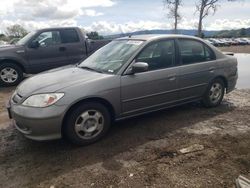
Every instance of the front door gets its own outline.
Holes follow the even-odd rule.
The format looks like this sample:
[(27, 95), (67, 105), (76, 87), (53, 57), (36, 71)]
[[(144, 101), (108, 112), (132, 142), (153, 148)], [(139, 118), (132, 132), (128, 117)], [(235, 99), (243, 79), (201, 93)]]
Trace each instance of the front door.
[(124, 116), (131, 115), (137, 113), (141, 113), (152, 110), (172, 104), (177, 98), (177, 72), (177, 68), (173, 65), (175, 65), (175, 44), (174, 40), (166, 40), (152, 43), (148, 45), (142, 50), (134, 61), (135, 62), (144, 62), (148, 63), (149, 67), (148, 71), (131, 75), (123, 75), (121, 78), (121, 93), (122, 111)]
[(46, 31), (41, 33), (36, 37), (33, 40), (33, 42), (36, 41), (38, 42), (39, 46), (35, 48), (27, 47), (26, 51), (29, 62), (32, 72), (33, 73), (39, 72), (53, 68), (61, 66), (68, 64), (68, 59), (67, 55), (65, 51), (66, 50), (64, 44), (61, 43), (60, 31), (54, 30), (52, 31)]

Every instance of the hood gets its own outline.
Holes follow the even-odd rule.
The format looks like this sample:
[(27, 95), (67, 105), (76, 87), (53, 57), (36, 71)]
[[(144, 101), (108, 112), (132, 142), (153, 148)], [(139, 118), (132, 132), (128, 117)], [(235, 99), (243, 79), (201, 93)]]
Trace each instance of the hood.
[(23, 48), (23, 46), (17, 45), (2, 45), (4, 46), (0, 46), (0, 54), (1, 52), (10, 51), (15, 51)]
[(12, 46), (11, 44), (2, 44), (1, 43), (0, 48)]
[(24, 96), (28, 96), (32, 94), (45, 93), (55, 92), (66, 87), (74, 85), (79, 83), (82, 84), (93, 81), (97, 79), (101, 79), (105, 77), (111, 76), (112, 75), (99, 73), (92, 71), (90, 71), (74, 66), (68, 66), (60, 68), (50, 70), (36, 75), (25, 80), (17, 87), (17, 91), (20, 95)]

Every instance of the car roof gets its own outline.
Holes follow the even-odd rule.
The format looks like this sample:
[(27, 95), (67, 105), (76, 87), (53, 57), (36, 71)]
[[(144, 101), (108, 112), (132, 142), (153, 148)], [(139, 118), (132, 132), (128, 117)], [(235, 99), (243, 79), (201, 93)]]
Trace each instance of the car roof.
[(38, 31), (44, 31), (51, 30), (55, 30), (68, 29), (76, 29), (79, 27), (52, 27), (50, 28), (38, 29)]
[(173, 38), (181, 38), (196, 39), (200, 40), (202, 39), (193, 36), (177, 34), (148, 34), (144, 35), (135, 35), (119, 38), (115, 40), (140, 40), (149, 41), (158, 39)]
[(135, 35), (119, 38), (114, 40), (139, 40), (146, 41), (148, 43), (152, 41), (154, 41), (160, 39), (165, 39), (178, 38), (193, 39), (197, 41), (199, 41), (205, 43), (215, 52), (217, 57), (224, 57), (226, 56), (211, 44), (208, 42), (200, 38), (192, 36), (187, 35), (175, 34), (148, 34), (144, 35)]

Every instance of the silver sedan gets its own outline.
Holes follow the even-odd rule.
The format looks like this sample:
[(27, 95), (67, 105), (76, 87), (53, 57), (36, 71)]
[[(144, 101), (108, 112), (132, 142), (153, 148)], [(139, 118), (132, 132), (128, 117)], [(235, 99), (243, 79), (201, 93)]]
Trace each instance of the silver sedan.
[(200, 101), (207, 107), (217, 107), (221, 102), (225, 92), (228, 93), (234, 89), (237, 81), (237, 61), (234, 57), (225, 55), (208, 43), (198, 38), (181, 35), (144, 35), (121, 38), (113, 41), (100, 49), (84, 61), (76, 65), (58, 68), (30, 77), (21, 83), (13, 94), (8, 105), (9, 116), (13, 119), (16, 128), (28, 138), (36, 140), (44, 140), (57, 139), (63, 137), (76, 144), (83, 145), (92, 143), (103, 137), (110, 127), (112, 122), (138, 115), (195, 101)]

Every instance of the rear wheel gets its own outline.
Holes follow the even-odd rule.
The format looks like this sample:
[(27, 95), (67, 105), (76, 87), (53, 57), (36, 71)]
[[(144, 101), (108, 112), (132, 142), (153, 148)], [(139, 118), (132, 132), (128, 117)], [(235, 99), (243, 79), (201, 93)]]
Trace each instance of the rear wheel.
[(202, 100), (202, 102), (205, 107), (215, 107), (219, 105), (220, 105), (221, 102), (224, 96), (225, 88), (225, 84), (224, 84), (223, 80), (218, 78), (218, 79), (213, 80), (209, 85), (207, 90)]
[(64, 136), (71, 142), (78, 145), (87, 145), (95, 142), (102, 138), (106, 133), (110, 127), (111, 121), (110, 115), (106, 107), (101, 104), (93, 102), (87, 102), (77, 107), (72, 111), (70, 113), (67, 119), (66, 120), (64, 127)]
[(13, 63), (5, 62), (0, 64), (0, 85), (3, 86), (14, 86), (18, 84), (22, 81), (23, 77), (23, 72), (21, 68), (17, 65)]

